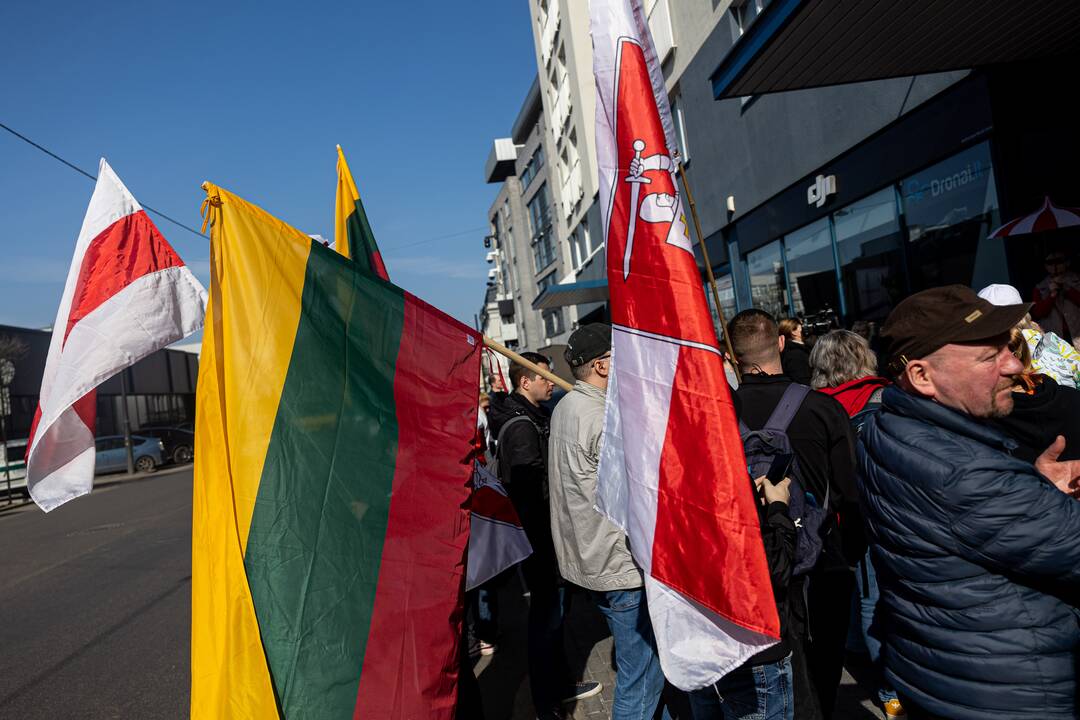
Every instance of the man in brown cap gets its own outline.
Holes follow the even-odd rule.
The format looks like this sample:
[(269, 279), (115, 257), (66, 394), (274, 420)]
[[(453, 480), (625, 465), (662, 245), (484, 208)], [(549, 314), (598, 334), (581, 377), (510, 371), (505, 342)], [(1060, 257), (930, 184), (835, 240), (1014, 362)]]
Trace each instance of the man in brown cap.
[(1080, 653), (1080, 634), (1074, 602), (1080, 590), (1080, 503), (1075, 498), (1080, 462), (1058, 462), (1063, 442), (1056, 443), (1032, 464), (1011, 456), (1016, 443), (985, 423), (985, 419), (1006, 415), (1012, 410), (1011, 377), (1023, 368), (1007, 348), (1008, 332), (1028, 312), (1029, 305), (994, 306), (963, 285), (921, 291), (898, 304), (883, 327), (890, 367), (898, 382), (883, 393), (881, 412), (868, 421), (860, 438), (858, 478), (881, 595), (875, 620), (882, 636), (886, 675), (898, 691), (910, 718), (1074, 718), (1076, 711), (1076, 663)]

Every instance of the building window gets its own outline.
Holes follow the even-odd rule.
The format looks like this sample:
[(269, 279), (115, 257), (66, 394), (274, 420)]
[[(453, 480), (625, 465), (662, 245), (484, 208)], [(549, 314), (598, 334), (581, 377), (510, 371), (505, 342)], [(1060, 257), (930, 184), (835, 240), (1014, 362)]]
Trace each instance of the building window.
[(987, 236), (1000, 222), (989, 143), (984, 142), (908, 178), (901, 183), (904, 213), (909, 233), (908, 258), (912, 292), (935, 286), (957, 283), (976, 287), (994, 279), (988, 276), (989, 268), (1005, 266), (1004, 246), (1001, 240), (988, 240)]
[(730, 14), (733, 40), (736, 41), (746, 32), (768, 4), (768, 0), (735, 0), (730, 7)]
[(895, 190), (890, 187), (838, 210), (833, 215), (838, 257), (840, 262), (846, 315), (853, 320), (883, 321), (893, 307), (905, 294), (901, 236)]
[(676, 95), (671, 98), (671, 111), (674, 128), (675, 136), (679, 157), (683, 164), (688, 163), (690, 159), (686, 135), (684, 118), (681, 99), (680, 95)]
[(561, 308), (545, 311), (543, 317), (546, 337), (550, 338), (561, 334), (564, 330), (562, 312)]
[(538, 190), (528, 204), (528, 213), (532, 235), (532, 242), (534, 258), (534, 272), (539, 272), (553, 262), (555, 258), (555, 253), (547, 192), (546, 182)]
[(544, 167), (545, 158), (542, 144), (538, 144), (536, 149), (521, 174), (522, 191), (526, 190), (540, 170)]
[(553, 286), (555, 283), (555, 273), (552, 272), (537, 280), (538, 294), (543, 293), (547, 288)]
[(777, 240), (765, 246), (747, 254), (747, 267), (750, 280), (750, 289), (753, 306), (764, 310), (779, 318), (785, 315), (788, 311), (781, 242)]
[(798, 315), (813, 314), (826, 311), (836, 311), (840, 310), (835, 258), (833, 250), (829, 218), (825, 217), (784, 237), (784, 247), (788, 286), (793, 312)]
[(577, 269), (581, 267), (589, 257), (590, 253), (588, 245), (589, 238), (585, 221), (582, 221), (575, 229), (571, 236), (571, 246), (574, 268)]

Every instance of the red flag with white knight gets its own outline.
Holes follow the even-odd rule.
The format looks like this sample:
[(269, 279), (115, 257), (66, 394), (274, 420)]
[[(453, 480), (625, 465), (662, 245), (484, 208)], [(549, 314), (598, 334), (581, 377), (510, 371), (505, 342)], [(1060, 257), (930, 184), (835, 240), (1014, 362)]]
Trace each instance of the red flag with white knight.
[(604, 220), (613, 331), (613, 354), (598, 484), (598, 506), (627, 532), (634, 557), (645, 572), (647, 601), (666, 678), (686, 691), (708, 686), (778, 639), (779, 625), (755, 505), (717, 338), (694, 256), (676, 176), (674, 133), (665, 86), (640, 0), (591, 0), (591, 19), (597, 99), (597, 142), (601, 208)]
[(103, 158), (96, 183), (78, 239), (53, 331), (36, 413), (27, 447), (27, 481), (31, 497), (46, 512), (91, 491), (95, 466), (96, 387), (106, 380), (150, 354), (202, 328), (207, 293)]

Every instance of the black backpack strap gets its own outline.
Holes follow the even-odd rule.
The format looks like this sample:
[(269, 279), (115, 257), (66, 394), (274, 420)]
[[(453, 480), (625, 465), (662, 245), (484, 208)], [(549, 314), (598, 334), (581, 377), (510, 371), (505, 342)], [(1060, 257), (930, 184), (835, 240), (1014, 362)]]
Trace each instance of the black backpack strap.
[(496, 439), (496, 456), (498, 456), (501, 443), (506, 432), (509, 427), (519, 421), (527, 421), (535, 427), (539, 434), (539, 429), (533, 421), (525, 414), (520, 414), (512, 417), (506, 421), (500, 429)]
[(739, 432), (741, 437), (744, 438), (752, 431), (741, 419), (738, 422), (738, 426)]
[(763, 429), (767, 429), (780, 432), (785, 432), (810, 391), (808, 386), (792, 382), (785, 390), (783, 395), (767, 421)]

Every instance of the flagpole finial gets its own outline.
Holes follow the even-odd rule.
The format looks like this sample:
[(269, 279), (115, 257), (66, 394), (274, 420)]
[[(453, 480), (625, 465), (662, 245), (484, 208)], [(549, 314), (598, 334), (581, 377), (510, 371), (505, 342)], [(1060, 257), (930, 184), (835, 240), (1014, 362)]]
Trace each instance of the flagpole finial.
[(201, 190), (208, 191), (210, 187), (210, 185), (209, 181), (203, 181), (200, 186)]
[(340, 151), (342, 150), (342, 148), (340, 144), (337, 144), (336, 147), (337, 150)]

